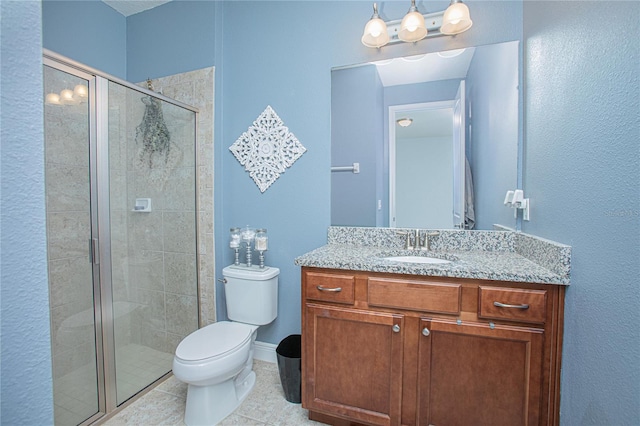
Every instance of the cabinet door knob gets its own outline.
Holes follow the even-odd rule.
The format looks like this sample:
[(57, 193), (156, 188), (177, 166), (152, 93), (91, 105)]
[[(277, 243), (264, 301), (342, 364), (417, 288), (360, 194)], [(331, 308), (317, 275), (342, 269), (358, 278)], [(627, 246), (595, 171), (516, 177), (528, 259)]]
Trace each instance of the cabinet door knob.
[(393, 332), (398, 333), (400, 330), (400, 326), (398, 324), (394, 324), (392, 328)]
[(326, 288), (320, 285), (316, 286), (317, 290), (327, 292), (341, 292), (342, 290), (342, 288), (341, 287), (331, 288)]
[(430, 335), (430, 331), (426, 327), (422, 329), (422, 333), (424, 336), (428, 336)]

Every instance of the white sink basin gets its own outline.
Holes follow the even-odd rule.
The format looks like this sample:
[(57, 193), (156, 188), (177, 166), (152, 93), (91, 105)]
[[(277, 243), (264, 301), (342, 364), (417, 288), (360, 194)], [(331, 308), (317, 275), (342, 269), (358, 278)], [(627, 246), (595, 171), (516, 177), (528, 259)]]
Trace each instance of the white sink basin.
[(422, 256), (392, 256), (383, 258), (390, 261), (410, 263), (435, 264), (442, 264), (451, 263), (451, 261), (449, 260), (438, 258)]

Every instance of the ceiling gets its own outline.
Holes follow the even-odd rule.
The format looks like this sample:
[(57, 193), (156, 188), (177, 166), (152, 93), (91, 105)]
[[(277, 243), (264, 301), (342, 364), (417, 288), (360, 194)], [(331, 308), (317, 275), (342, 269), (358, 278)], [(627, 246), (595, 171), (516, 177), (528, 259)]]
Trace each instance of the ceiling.
[(466, 77), (469, 67), (476, 48), (470, 48), (405, 57), (395, 58), (394, 59), (372, 62), (376, 67), (382, 83), (384, 87), (399, 85), (420, 83), (451, 79), (460, 79)]
[(120, 13), (126, 17), (147, 10), (151, 9), (171, 1), (172, 0), (101, 0), (106, 4)]

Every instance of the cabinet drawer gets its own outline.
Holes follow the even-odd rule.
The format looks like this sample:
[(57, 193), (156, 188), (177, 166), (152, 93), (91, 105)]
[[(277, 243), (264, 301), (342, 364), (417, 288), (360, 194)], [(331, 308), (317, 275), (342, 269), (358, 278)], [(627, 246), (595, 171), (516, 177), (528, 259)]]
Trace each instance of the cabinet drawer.
[(369, 278), (368, 283), (368, 305), (372, 306), (394, 308), (450, 314), (459, 314), (461, 301), (461, 286), (457, 284), (440, 283), (405, 280), (383, 279)]
[(354, 304), (354, 283), (355, 279), (353, 275), (346, 275), (328, 274), (312, 272), (307, 272), (305, 275), (306, 279), (305, 283), (306, 299), (348, 304)]
[(479, 286), (478, 316), (482, 318), (500, 319), (523, 322), (538, 323), (544, 323), (546, 315), (546, 290), (534, 290), (507, 288), (488, 287)]

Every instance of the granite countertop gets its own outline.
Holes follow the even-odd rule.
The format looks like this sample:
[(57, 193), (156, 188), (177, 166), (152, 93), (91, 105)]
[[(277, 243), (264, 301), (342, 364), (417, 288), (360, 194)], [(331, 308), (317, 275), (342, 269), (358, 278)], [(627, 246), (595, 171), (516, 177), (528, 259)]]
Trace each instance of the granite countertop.
[[(347, 238), (343, 238), (345, 230), (338, 230), (339, 236), (332, 235), (331, 230), (328, 244), (296, 258), (295, 265), (302, 266), (359, 271), (405, 274), (440, 277), (447, 277), (565, 285), (569, 285), (570, 247), (547, 241), (534, 241), (534, 255), (526, 256), (509, 247), (511, 235), (500, 235), (502, 249), (486, 250), (476, 248), (468, 250), (442, 245), (448, 250), (404, 250), (391, 244), (355, 244)], [(449, 263), (431, 264), (400, 262), (384, 259), (385, 257), (406, 255), (435, 257), (452, 261)], [(540, 248), (542, 245), (550, 243), (562, 256), (556, 256), (557, 251)], [(531, 244), (522, 244), (526, 248), (530, 248)], [(555, 264), (556, 257), (563, 257)], [(495, 238), (488, 234), (483, 237)], [(517, 240), (513, 246), (519, 246)], [(550, 260), (544, 258), (545, 253)]]

